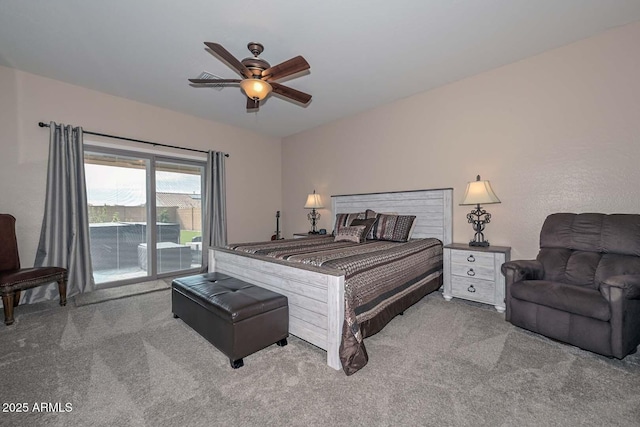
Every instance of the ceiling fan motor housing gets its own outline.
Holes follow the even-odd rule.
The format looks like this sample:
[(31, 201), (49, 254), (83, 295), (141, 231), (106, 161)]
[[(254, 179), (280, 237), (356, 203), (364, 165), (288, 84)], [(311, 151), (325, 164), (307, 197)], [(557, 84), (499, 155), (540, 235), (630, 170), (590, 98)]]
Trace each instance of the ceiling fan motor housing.
[(262, 71), (270, 68), (270, 64), (266, 61), (260, 58), (254, 57), (250, 58), (246, 58), (241, 61), (242, 64), (252, 72), (254, 76), (261, 76)]
[(248, 50), (253, 54), (253, 58), (249, 57), (242, 60), (241, 63), (252, 72), (254, 76), (260, 77), (262, 72), (266, 69), (270, 68), (270, 64), (266, 61), (258, 57), (264, 50), (264, 46), (257, 42), (250, 42), (247, 46)]

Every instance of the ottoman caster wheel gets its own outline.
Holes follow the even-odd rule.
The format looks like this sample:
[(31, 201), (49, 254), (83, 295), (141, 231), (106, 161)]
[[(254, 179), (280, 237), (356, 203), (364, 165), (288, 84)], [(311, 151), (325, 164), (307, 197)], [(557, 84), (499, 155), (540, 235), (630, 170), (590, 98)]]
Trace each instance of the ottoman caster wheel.
[(276, 344), (281, 347), (283, 347), (287, 345), (287, 339), (285, 338), (286, 339), (279, 340)]
[(176, 319), (174, 318), (179, 318), (179, 316), (177, 314), (173, 313), (173, 318)]
[(240, 359), (236, 360), (230, 360), (231, 367), (234, 369), (237, 369), (243, 366), (244, 366), (243, 359)]

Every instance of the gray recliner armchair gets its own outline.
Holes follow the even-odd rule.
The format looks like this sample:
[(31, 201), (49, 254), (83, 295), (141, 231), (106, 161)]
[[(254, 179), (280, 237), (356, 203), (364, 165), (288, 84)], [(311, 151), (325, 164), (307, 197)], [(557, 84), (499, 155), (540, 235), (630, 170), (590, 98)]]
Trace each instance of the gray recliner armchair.
[(640, 341), (640, 215), (630, 214), (583, 214), (557, 213), (547, 217), (540, 233), (540, 250), (536, 260), (520, 261), (511, 261), (502, 265), (502, 272), (506, 279), (506, 320), (515, 325), (560, 341), (603, 355), (620, 359), (636, 351)]

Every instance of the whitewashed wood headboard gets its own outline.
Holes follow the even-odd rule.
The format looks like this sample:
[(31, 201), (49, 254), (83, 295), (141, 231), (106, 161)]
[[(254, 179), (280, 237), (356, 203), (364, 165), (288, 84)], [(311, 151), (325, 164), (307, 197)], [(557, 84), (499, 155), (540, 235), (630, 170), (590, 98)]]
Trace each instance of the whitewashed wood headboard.
[(440, 239), (445, 245), (453, 242), (452, 222), (453, 207), (452, 202), (453, 188), (440, 189), (420, 190), (374, 193), (343, 195), (332, 196), (332, 224), (335, 219), (335, 215), (341, 213), (347, 213), (364, 212), (367, 208), (380, 213), (394, 213), (400, 215), (416, 215), (416, 224), (411, 238), (424, 238), (431, 237)]

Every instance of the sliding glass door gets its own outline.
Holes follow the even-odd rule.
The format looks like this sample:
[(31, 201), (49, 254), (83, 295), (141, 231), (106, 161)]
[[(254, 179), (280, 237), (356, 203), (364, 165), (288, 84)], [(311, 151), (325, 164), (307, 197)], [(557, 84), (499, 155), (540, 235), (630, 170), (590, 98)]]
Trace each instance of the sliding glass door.
[(118, 284), (133, 283), (191, 270), (196, 271), (201, 265), (202, 248), (201, 243), (202, 218), (201, 211), (201, 198), (205, 163), (196, 161), (161, 157), (152, 154), (88, 147), (85, 150), (85, 167), (90, 228), (90, 244), (95, 283), (103, 287)]
[(201, 266), (202, 246), (202, 219), (201, 198), (204, 167), (199, 165), (180, 163), (173, 161), (155, 161), (155, 186), (156, 216), (157, 220), (156, 231), (157, 240), (156, 247), (158, 273), (164, 273), (194, 268)]

